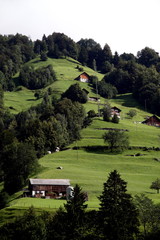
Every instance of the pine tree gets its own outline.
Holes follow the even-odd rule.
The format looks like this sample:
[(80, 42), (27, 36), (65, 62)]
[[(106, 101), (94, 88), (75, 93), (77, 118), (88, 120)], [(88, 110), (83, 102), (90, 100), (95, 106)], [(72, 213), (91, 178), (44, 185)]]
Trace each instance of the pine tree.
[(137, 233), (139, 224), (137, 211), (132, 201), (132, 199), (131, 195), (127, 193), (127, 189), (126, 187), (127, 183), (123, 180), (121, 178), (119, 174), (115, 169), (114, 171), (110, 173), (108, 180), (104, 183), (104, 186), (103, 191), (99, 198), (100, 202), (100, 226), (105, 239), (110, 240), (130, 240), (135, 239), (133, 235)]
[(74, 197), (72, 199), (68, 200), (66, 204), (64, 204), (64, 205), (66, 212), (66, 222), (65, 224), (67, 225), (66, 230), (67, 235), (66, 239), (79, 239), (79, 236), (82, 234), (83, 230), (83, 226), (85, 214), (85, 210), (87, 207), (87, 205), (85, 203), (85, 194), (82, 190), (78, 184), (76, 184), (74, 188), (74, 192), (73, 193)]

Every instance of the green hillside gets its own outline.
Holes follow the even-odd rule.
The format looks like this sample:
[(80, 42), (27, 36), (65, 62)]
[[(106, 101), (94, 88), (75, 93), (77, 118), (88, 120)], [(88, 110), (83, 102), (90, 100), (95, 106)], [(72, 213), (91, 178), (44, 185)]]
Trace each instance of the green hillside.
[[(103, 128), (112, 128), (127, 129), (130, 141), (130, 146), (137, 147), (159, 147), (160, 143), (159, 139), (160, 129), (155, 127), (151, 127), (140, 123), (144, 118), (151, 114), (141, 109), (136, 101), (132, 98), (131, 94), (118, 95), (115, 99), (108, 100), (112, 106), (116, 106), (122, 110), (120, 123), (116, 124), (109, 122), (105, 122), (99, 117), (94, 118), (92, 124), (88, 127), (83, 129), (81, 133), (82, 139), (70, 145), (67, 150), (56, 153), (48, 154), (39, 160), (43, 170), (34, 177), (39, 178), (65, 178), (70, 179), (72, 185), (78, 183), (88, 194), (89, 198), (88, 205), (92, 208), (97, 208), (99, 203), (97, 198), (102, 191), (103, 183), (107, 178), (110, 171), (117, 169), (121, 175), (128, 183), (128, 190), (132, 195), (144, 193), (156, 202), (160, 203), (159, 195), (155, 191), (150, 189), (151, 182), (160, 176), (160, 162), (155, 160), (160, 158), (160, 152), (151, 150), (145, 151), (141, 149), (136, 149), (128, 150), (120, 154), (111, 154), (106, 151), (85, 150), (83, 147), (91, 146), (104, 146), (102, 136), (106, 130)], [(44, 63), (37, 58), (28, 63), (37, 68), (44, 65), (52, 64), (58, 80), (51, 85), (54, 93), (58, 96), (76, 81), (73, 79), (80, 74), (76, 67), (78, 63), (74, 60), (70, 59), (49, 59)], [(15, 198), (22, 193), (17, 193), (13, 198), (14, 200), (10, 202), (10, 206), (1, 212), (8, 218), (7, 212), (12, 215), (13, 210), (18, 209), (24, 209), (32, 205), (37, 208), (48, 209), (56, 209), (65, 202), (62, 200), (57, 200), (26, 198)], [(5, 106), (12, 108), (12, 112), (15, 113), (26, 109), (38, 103), (42, 100), (36, 100), (34, 96), (34, 92), (23, 88), (22, 90), (14, 92), (5, 92)], [(102, 108), (105, 101), (102, 97), (99, 104), (90, 101), (84, 105), (86, 112), (92, 109), (98, 112), (98, 107)], [(84, 71), (91, 75), (97, 75), (100, 81), (104, 75), (94, 72), (91, 68), (83, 67)], [(128, 118), (127, 112), (131, 109), (135, 109), (138, 114), (132, 119)], [(88, 89), (90, 97), (95, 95), (87, 83), (80, 83), (81, 87)], [(140, 156), (133, 157), (133, 155), (140, 152)], [(77, 150), (71, 149), (76, 146), (81, 148)], [(57, 169), (58, 166), (63, 166), (62, 170)]]
[[(55, 95), (59, 97), (61, 93), (65, 91), (70, 85), (75, 83), (75, 79), (81, 72), (77, 69), (77, 65), (81, 65), (77, 61), (70, 58), (64, 59), (54, 59), (48, 58), (48, 60), (43, 62), (39, 58), (35, 58), (35, 59), (25, 64), (30, 65), (32, 65), (35, 69), (43, 66), (52, 65), (55, 72), (56, 73), (57, 81), (55, 82), (51, 85), (50, 86), (53, 90)], [(34, 91), (25, 89), (26, 88), (22, 87), (22, 90), (11, 92), (5, 92), (4, 96), (4, 100), (5, 106), (11, 108), (12, 113), (17, 113), (25, 110), (32, 106), (37, 105), (40, 101), (39, 99), (38, 102), (34, 96)], [(98, 73), (87, 67), (83, 67), (83, 71), (87, 72), (90, 75), (96, 75), (100, 81), (103, 77), (104, 76), (102, 74)], [(87, 83), (80, 83), (81, 87), (84, 87), (90, 91), (90, 88), (85, 84)], [(17, 81), (18, 74), (16, 74), (14, 78), (15, 82)], [(90, 93), (92, 97), (96, 94)]]

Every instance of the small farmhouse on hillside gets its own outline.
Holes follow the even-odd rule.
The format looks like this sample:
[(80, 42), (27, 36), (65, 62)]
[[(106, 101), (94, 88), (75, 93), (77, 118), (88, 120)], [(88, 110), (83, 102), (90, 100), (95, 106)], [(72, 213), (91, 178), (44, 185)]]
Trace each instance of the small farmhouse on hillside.
[(118, 108), (114, 106), (115, 107), (111, 107), (111, 116), (112, 118), (115, 114), (119, 117), (117, 118), (120, 118), (120, 114), (121, 110)]
[(154, 116), (149, 117), (144, 121), (141, 123), (146, 124), (152, 126), (160, 127), (160, 120), (156, 115), (152, 115)]
[(37, 197), (54, 198), (59, 198), (65, 196), (66, 196), (66, 190), (70, 185), (70, 181), (67, 179), (30, 179), (29, 182), (29, 191), (31, 196), (33, 197)]
[(85, 72), (82, 73), (77, 77), (73, 80), (77, 80), (81, 82), (85, 82), (88, 83), (89, 81), (90, 76)]

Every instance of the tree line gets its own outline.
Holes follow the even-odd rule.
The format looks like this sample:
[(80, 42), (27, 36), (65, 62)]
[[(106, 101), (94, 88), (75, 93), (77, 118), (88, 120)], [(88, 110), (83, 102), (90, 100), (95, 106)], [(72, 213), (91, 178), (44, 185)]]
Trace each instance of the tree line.
[(38, 215), (33, 207), (26, 211), (23, 216), (17, 217), (14, 221), (7, 223), (0, 227), (0, 238), (2, 239), (15, 240), (21, 239), (40, 240), (38, 239), (47, 240), (116, 240), (159, 240), (160, 224), (159, 218), (160, 214), (160, 209), (159, 205), (155, 205), (150, 199), (143, 194), (141, 195), (137, 195), (133, 198), (127, 191), (127, 182), (123, 180), (117, 170), (113, 170), (109, 175), (107, 179), (104, 183), (102, 192), (99, 197), (100, 204), (98, 210), (91, 210), (87, 209), (87, 204), (84, 193), (78, 184), (75, 185), (73, 195), (67, 202), (54, 213), (50, 212), (44, 212)]

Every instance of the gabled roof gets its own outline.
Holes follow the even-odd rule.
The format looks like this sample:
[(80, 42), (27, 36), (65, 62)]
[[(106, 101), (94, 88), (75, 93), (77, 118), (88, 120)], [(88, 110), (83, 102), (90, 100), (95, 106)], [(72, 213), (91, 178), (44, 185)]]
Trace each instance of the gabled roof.
[(82, 73), (77, 77), (73, 80), (79, 80), (81, 77), (81, 75), (86, 75), (89, 79), (90, 76), (85, 72)]
[(30, 179), (30, 184), (33, 185), (64, 185), (69, 186), (70, 184), (70, 180), (68, 179)]
[(144, 121), (141, 123), (148, 123), (150, 121), (156, 121), (160, 123), (160, 119), (155, 115), (152, 115), (152, 116), (148, 118)]
[(114, 109), (112, 110), (116, 110), (120, 112), (121, 112), (121, 110), (115, 106), (110, 108), (112, 109), (110, 110)]

